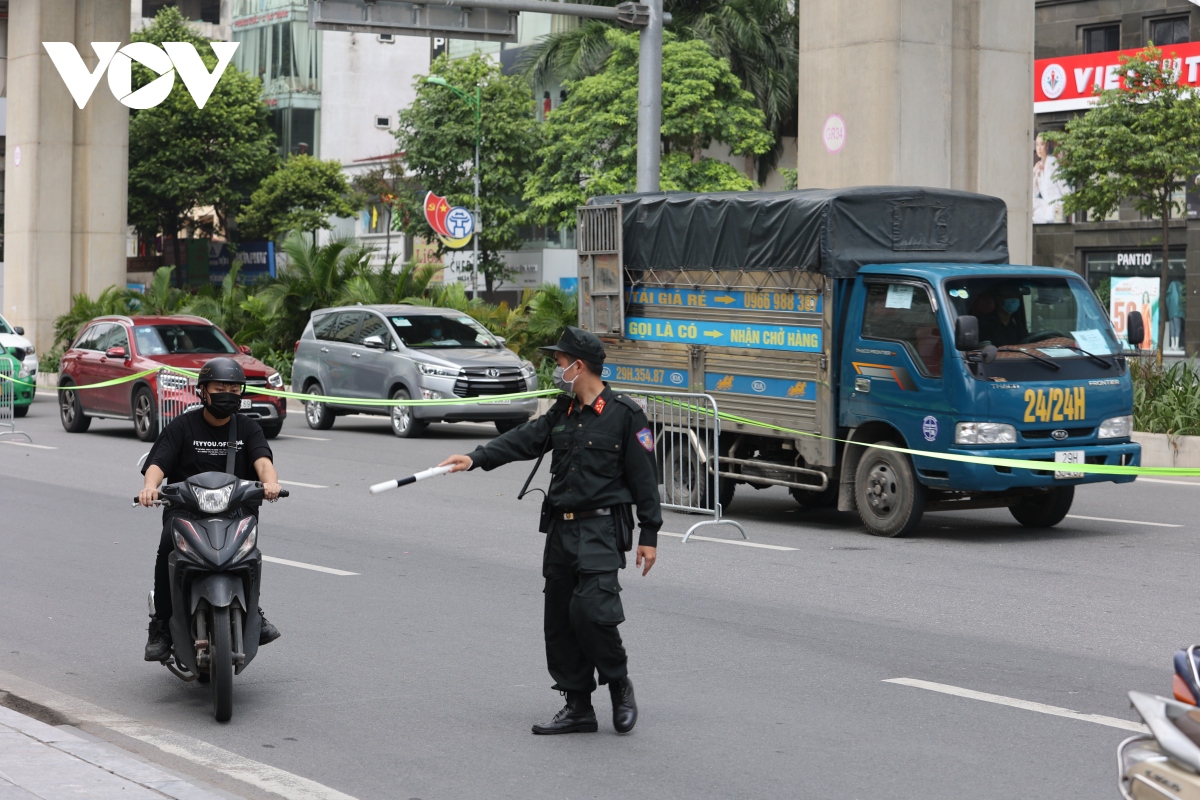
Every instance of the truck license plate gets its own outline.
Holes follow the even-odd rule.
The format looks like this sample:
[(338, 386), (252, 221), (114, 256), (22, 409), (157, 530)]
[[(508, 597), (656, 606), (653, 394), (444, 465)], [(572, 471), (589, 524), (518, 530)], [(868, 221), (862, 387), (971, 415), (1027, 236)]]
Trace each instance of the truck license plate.
[(502, 400), (489, 400), (481, 401), (481, 405), (485, 404), (490, 405), (507, 405), (511, 404), (511, 400), (504, 399)]
[[(1061, 464), (1081, 464), (1085, 463), (1085, 453), (1081, 450), (1075, 450), (1071, 451), (1055, 451), (1055, 462)], [(1055, 479), (1075, 479), (1085, 477), (1085, 473), (1072, 471), (1055, 471)]]
[(249, 399), (241, 399), (240, 410), (247, 410), (251, 409), (252, 405), (252, 401)]

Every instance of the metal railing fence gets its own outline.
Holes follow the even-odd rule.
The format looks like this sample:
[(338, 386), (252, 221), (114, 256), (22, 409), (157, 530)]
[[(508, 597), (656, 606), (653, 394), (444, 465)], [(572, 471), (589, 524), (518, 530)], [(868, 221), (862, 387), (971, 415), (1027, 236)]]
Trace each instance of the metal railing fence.
[(29, 443), (33, 443), (31, 437), (26, 433), (17, 430), (15, 419), (16, 384), (12, 381), (18, 377), (19, 365), (15, 360), (5, 357), (0, 357), (0, 437), (23, 438)]

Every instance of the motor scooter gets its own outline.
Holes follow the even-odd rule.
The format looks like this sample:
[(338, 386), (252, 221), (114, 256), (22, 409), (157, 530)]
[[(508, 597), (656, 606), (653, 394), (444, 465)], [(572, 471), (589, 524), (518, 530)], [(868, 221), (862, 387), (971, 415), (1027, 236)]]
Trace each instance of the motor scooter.
[(1124, 800), (1200, 800), (1200, 709), (1196, 706), (1200, 695), (1200, 646), (1194, 645), (1176, 653), (1174, 658), (1173, 699), (1133, 691), (1129, 692), (1130, 701), (1150, 730), (1150, 734), (1142, 734), (1125, 739), (1118, 747), (1119, 787)]
[[(232, 717), (232, 680), (253, 660), (258, 648), (261, 620), (258, 607), (262, 557), (257, 547), (258, 525), (251, 506), (264, 500), (263, 484), (222, 472), (205, 472), (177, 483), (164, 485), (155, 504), (183, 510), (170, 521), (175, 550), (167, 558), (173, 611), (169, 626), (173, 649), (162, 664), (184, 681), (211, 684), (215, 719), (223, 723)], [(152, 615), (154, 608), (152, 591), (148, 599)], [(288, 491), (281, 489), (279, 497), (288, 497)]]

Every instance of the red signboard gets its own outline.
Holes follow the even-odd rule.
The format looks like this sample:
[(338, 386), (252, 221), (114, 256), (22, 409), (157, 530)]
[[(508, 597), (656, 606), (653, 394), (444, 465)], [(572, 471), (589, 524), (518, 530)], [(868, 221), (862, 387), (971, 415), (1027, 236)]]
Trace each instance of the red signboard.
[[(1094, 94), (1097, 90), (1118, 88), (1122, 85), (1120, 71), (1120, 56), (1133, 56), (1141, 49), (1125, 50), (1036, 60), (1034, 68), (1034, 85), (1035, 113), (1085, 109), (1095, 102)], [(1161, 47), (1164, 65), (1173, 69), (1178, 76), (1181, 84), (1200, 87), (1200, 41)]]

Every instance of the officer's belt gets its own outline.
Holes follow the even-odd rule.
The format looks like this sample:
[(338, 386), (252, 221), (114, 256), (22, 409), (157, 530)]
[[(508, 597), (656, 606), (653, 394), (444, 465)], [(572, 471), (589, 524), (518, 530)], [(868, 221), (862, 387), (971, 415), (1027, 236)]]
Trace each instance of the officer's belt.
[(553, 514), (555, 518), (559, 518), (566, 521), (580, 520), (612, 515), (612, 508), (600, 508), (598, 509), (583, 511), (566, 511), (558, 509), (554, 509)]

